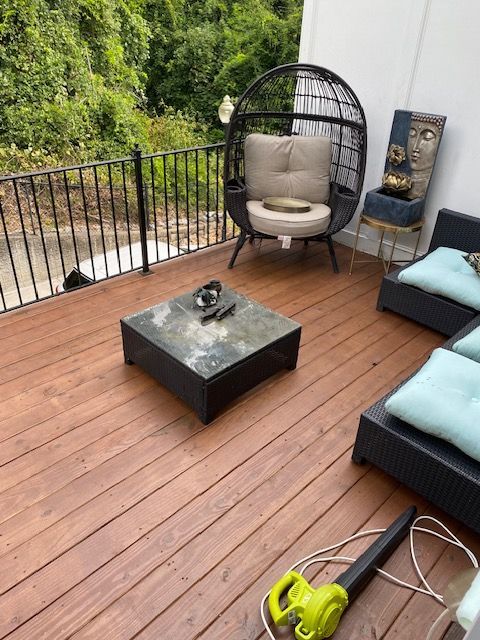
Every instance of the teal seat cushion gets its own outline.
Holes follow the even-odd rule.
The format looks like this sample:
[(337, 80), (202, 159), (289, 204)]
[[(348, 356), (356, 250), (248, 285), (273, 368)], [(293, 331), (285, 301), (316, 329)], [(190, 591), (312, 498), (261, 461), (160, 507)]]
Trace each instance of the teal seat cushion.
[(452, 350), (461, 355), (480, 363), (480, 327), (478, 327), (462, 338), (453, 344)]
[(398, 276), (400, 282), (414, 286), (425, 291), (445, 297), (480, 311), (480, 278), (464, 259), (466, 253), (453, 248), (439, 247), (421, 260), (401, 271)]
[(469, 456), (480, 461), (480, 364), (451, 351), (439, 348), (434, 351), (425, 365), (409, 380), (386, 401), (386, 408), (388, 412), (420, 430), (443, 439), (453, 444)]

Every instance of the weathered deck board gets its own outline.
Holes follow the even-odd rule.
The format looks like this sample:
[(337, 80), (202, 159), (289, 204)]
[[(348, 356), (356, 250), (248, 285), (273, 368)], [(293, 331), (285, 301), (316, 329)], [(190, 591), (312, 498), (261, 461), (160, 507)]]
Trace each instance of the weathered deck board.
[[(363, 265), (347, 276), (349, 249), (337, 247), (342, 274), (332, 274), (325, 246), (280, 251), (277, 243), (267, 243), (259, 250), (246, 246), (232, 272), (225, 267), (231, 246), (222, 246), (154, 267), (152, 276), (128, 275), (0, 317), (0, 443), (0, 639), (112, 639), (264, 638), (257, 607), (265, 590), (297, 558), (360, 529), (385, 525), (412, 501), (428, 513), (436, 513), (428, 504), (374, 468), (353, 466), (350, 457), (360, 411), (415, 369), (443, 338), (395, 314), (375, 312), (375, 301), (382, 270), (376, 265)], [(186, 405), (136, 367), (124, 367), (118, 320), (124, 315), (181, 293), (214, 276), (261, 302), (301, 322), (303, 328), (298, 367), (294, 372), (283, 371), (231, 404), (206, 428)], [(422, 638), (440, 609), (433, 601), (375, 579), (350, 608), (335, 638)], [(465, 561), (438, 542), (419, 540), (423, 565), (439, 589)], [(404, 544), (388, 563), (393, 571), (415, 581)], [(312, 573), (319, 584), (332, 578), (339, 566), (328, 566)], [(449, 521), (478, 550), (480, 546), (474, 535)], [(346, 547), (355, 554), (366, 546), (366, 540)]]

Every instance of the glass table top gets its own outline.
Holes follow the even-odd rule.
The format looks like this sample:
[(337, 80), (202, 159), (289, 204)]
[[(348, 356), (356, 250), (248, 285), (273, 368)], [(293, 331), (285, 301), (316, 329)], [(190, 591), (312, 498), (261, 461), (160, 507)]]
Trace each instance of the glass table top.
[(210, 378), (216, 375), (275, 341), (299, 329), (301, 325), (236, 292), (224, 286), (220, 295), (219, 304), (236, 302), (235, 315), (229, 315), (219, 321), (215, 319), (205, 325), (201, 325), (201, 318), (204, 312), (194, 304), (193, 291), (152, 307), (124, 317), (122, 321), (156, 346), (187, 366), (201, 377)]

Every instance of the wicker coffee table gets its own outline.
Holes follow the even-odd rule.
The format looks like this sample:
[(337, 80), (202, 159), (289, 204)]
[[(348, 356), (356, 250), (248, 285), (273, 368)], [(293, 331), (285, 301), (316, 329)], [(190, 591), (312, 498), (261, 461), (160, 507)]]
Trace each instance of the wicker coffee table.
[(283, 368), (294, 369), (296, 365), (301, 329), (301, 325), (224, 286), (221, 297), (224, 303), (236, 302), (235, 316), (229, 315), (220, 321), (215, 320), (205, 325), (201, 324), (202, 311), (193, 305), (192, 292), (123, 318), (121, 324), (125, 360), (127, 364), (137, 364), (191, 406), (204, 424), (209, 423), (220, 409), (234, 399)]

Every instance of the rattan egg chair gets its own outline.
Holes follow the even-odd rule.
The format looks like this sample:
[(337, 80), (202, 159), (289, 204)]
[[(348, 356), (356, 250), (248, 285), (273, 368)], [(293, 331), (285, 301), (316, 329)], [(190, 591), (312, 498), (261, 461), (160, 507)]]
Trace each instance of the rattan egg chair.
[[(294, 63), (272, 69), (256, 80), (239, 99), (232, 114), (227, 133), (224, 171), (226, 207), (231, 217), (241, 230), (229, 265), (231, 269), (239, 252), (247, 239), (275, 238), (283, 234), (284, 225), (280, 224), (280, 233), (270, 221), (268, 228), (255, 223), (249, 202), (254, 203), (245, 176), (250, 162), (244, 148), (254, 139), (250, 134), (264, 134), (255, 138), (283, 146), (298, 144), (307, 137), (316, 137), (306, 143), (329, 139), (331, 162), (326, 174), (328, 195), (322, 206), (328, 208), (328, 216), (320, 232), (318, 226), (296, 226), (297, 218), (289, 218), (286, 224), (290, 228), (293, 220), (293, 231), (285, 234), (295, 239), (302, 239), (307, 245), (310, 240), (327, 242), (334, 272), (339, 272), (331, 236), (343, 228), (352, 218), (358, 204), (363, 183), (366, 157), (367, 135), (364, 111), (352, 89), (338, 76), (327, 69), (308, 64)], [(275, 163), (273, 152), (260, 154), (267, 168)], [(294, 192), (287, 194), (300, 199), (303, 194)], [(257, 193), (257, 211), (263, 206)], [(266, 193), (271, 196), (282, 194)]]

